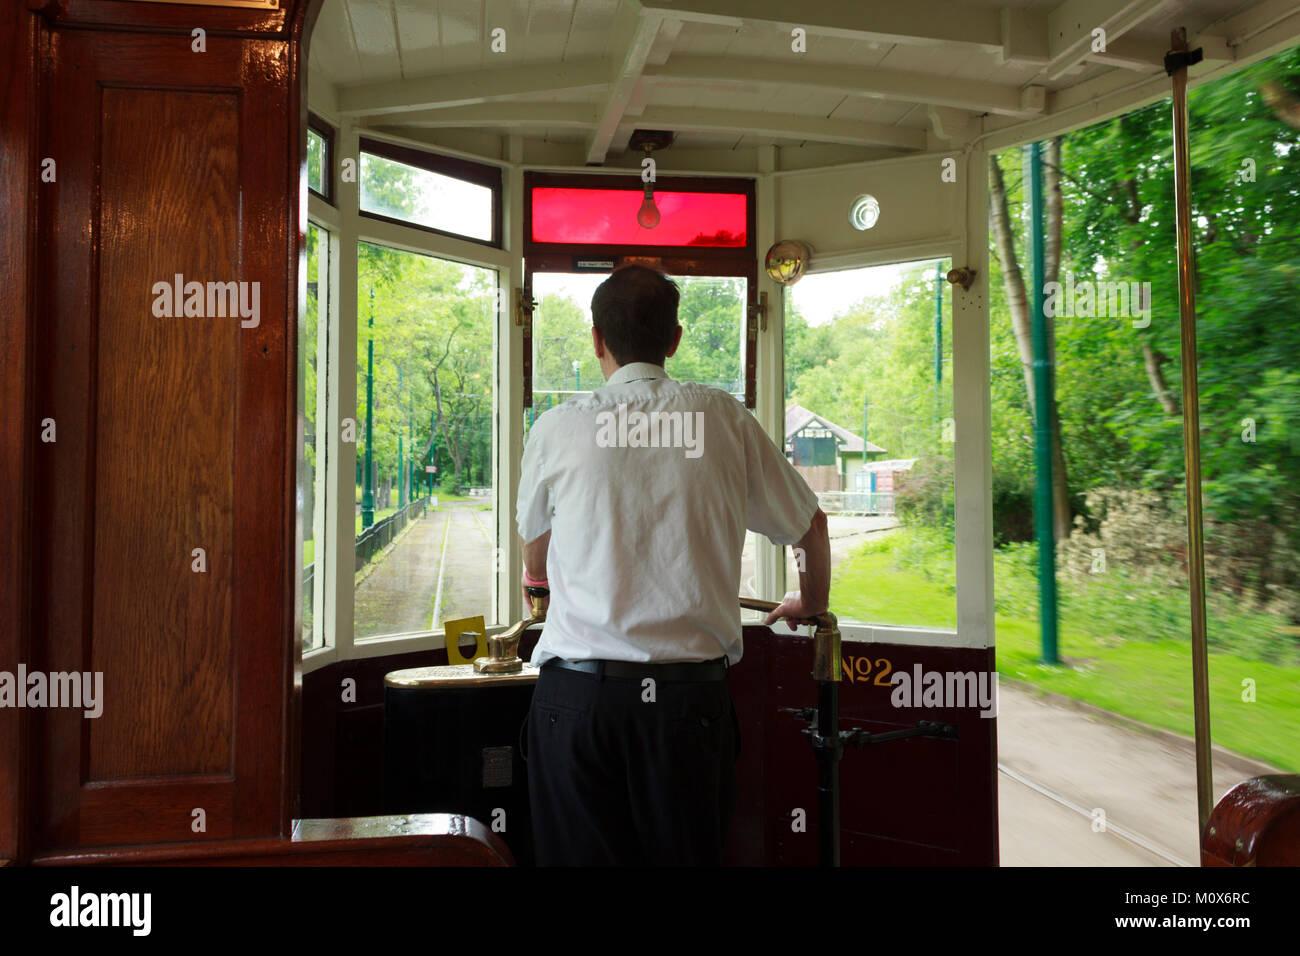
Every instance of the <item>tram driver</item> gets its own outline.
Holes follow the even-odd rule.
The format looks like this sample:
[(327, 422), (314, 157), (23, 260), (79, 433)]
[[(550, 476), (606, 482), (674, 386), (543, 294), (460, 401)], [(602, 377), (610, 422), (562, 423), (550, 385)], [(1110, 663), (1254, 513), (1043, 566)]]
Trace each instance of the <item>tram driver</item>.
[(523, 457), (517, 516), (524, 557), (524, 584), (550, 588), (547, 621), (530, 663), (542, 668), (527, 721), (526, 750), (535, 853), (538, 865), (719, 865), (735, 797), (739, 726), (726, 682), (727, 668), (742, 658), (737, 589), (746, 528), (802, 550), (799, 591), (789, 592), (765, 622), (803, 623), (828, 609), (830, 556), (826, 517), (807, 484), (746, 408), (725, 390), (671, 379), (663, 366), (679, 345), (678, 288), (668, 277), (643, 265), (621, 267), (599, 286), (592, 299), (593, 344), (607, 384), (546, 411), (532, 426)]

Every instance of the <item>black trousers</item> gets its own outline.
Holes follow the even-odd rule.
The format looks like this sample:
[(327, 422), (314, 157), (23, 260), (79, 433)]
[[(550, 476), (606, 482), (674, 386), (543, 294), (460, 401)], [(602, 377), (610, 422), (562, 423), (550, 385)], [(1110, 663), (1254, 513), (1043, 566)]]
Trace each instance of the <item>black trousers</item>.
[(735, 762), (740, 746), (739, 725), (725, 680), (703, 682), (655, 681), (652, 699), (641, 679), (605, 677), (543, 666), (534, 694), (526, 726), (526, 757), (535, 855), (538, 866), (625, 865), (721, 865), (726, 831), (735, 802)]

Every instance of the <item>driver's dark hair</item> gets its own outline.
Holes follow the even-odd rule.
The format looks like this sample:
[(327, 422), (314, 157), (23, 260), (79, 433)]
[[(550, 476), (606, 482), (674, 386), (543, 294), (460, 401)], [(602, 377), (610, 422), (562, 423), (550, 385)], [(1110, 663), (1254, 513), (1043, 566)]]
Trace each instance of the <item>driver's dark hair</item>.
[(662, 366), (673, 343), (674, 334), (679, 325), (677, 316), (680, 294), (677, 285), (663, 273), (643, 265), (632, 264), (618, 268), (596, 289), (591, 302), (593, 325), (600, 333), (613, 358), (621, 365), (637, 362), (646, 362)]

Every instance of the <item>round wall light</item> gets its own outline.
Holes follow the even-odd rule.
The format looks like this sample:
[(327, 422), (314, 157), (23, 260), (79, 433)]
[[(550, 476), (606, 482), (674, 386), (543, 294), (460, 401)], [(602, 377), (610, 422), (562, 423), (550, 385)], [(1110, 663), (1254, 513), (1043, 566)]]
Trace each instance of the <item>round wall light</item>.
[(862, 231), (870, 229), (877, 223), (880, 212), (880, 206), (875, 197), (868, 194), (863, 194), (854, 200), (850, 209), (849, 218), (851, 225), (856, 229)]

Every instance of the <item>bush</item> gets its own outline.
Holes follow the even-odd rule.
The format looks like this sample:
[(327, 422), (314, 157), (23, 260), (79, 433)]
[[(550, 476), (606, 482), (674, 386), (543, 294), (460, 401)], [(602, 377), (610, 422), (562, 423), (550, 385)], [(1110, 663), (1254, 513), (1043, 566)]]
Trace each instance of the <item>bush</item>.
[(895, 511), (901, 523), (908, 525), (921, 525), (938, 528), (953, 528), (955, 514), (953, 464), (951, 459), (943, 456), (933, 456), (917, 460), (901, 486), (895, 491)]

